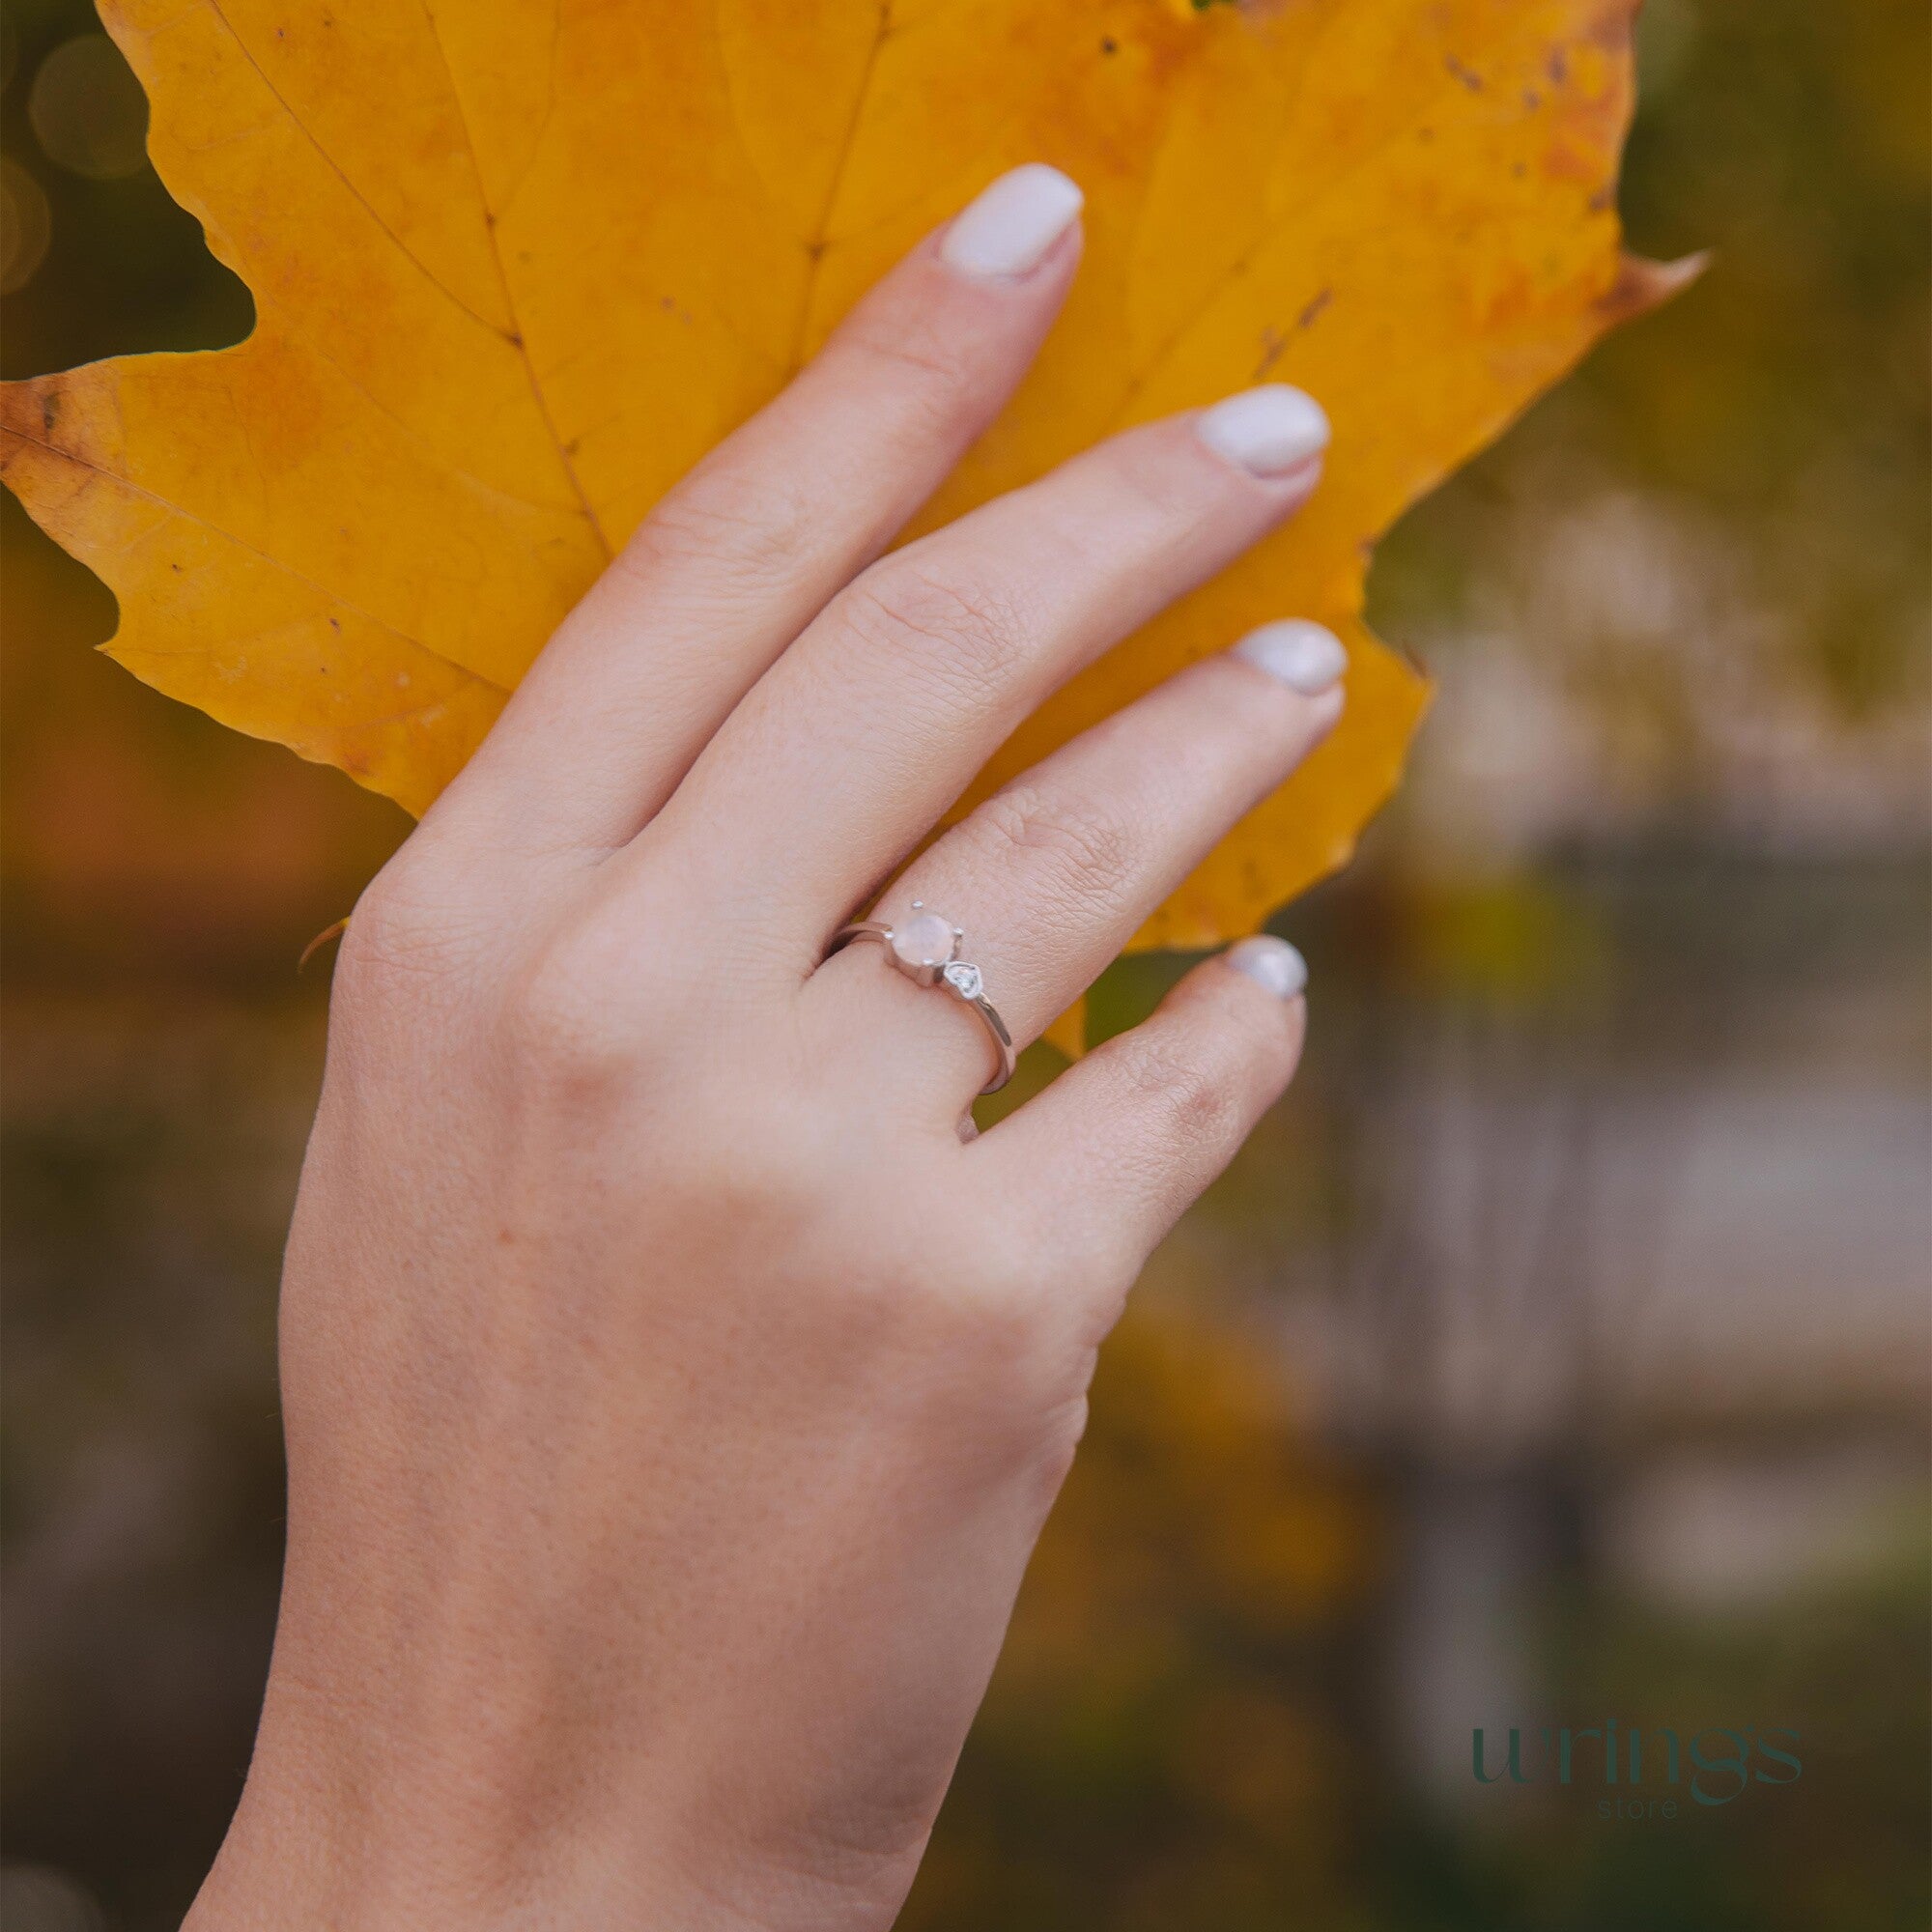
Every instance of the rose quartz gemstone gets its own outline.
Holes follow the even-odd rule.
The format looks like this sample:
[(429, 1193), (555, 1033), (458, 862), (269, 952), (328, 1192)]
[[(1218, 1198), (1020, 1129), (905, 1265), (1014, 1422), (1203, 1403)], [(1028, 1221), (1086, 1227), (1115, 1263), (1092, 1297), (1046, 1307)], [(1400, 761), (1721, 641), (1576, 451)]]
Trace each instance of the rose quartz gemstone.
[(953, 929), (945, 919), (929, 911), (915, 913), (894, 927), (892, 946), (897, 959), (908, 967), (938, 966), (951, 958), (954, 943)]

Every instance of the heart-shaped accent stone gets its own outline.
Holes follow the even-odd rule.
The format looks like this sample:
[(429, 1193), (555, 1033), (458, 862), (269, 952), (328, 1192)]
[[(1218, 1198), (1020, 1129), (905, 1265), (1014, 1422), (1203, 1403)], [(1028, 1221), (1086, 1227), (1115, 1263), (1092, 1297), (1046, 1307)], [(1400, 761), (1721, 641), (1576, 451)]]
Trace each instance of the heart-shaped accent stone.
[(983, 985), (979, 967), (970, 963), (961, 961), (949, 964), (943, 969), (943, 979), (962, 997), (969, 1000), (980, 997)]

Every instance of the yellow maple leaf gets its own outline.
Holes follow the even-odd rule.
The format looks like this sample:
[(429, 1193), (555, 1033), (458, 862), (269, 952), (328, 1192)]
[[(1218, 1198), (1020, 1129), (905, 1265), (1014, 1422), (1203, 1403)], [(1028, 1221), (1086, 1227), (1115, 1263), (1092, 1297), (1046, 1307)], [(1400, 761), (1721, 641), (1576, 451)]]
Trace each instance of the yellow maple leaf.
[(1621, 256), (1612, 187), (1632, 100), (1631, 0), (101, 0), (102, 17), (150, 93), (155, 166), (258, 303), (253, 334), (228, 351), (120, 358), (8, 386), (0, 467), (33, 516), (120, 597), (114, 657), (151, 684), (242, 730), (282, 742), (421, 811), (467, 757), (553, 628), (668, 486), (782, 385), (862, 291), (914, 241), (1010, 164), (1052, 161), (1088, 191), (1086, 259), (1065, 314), (1016, 399), (918, 524), (929, 528), (1118, 428), (1273, 378), (1312, 390), (1335, 424), (1324, 484), (1293, 525), (1077, 678), (1014, 736), (966, 802), (1197, 657), (1277, 615), (1318, 617), (1350, 644), (1349, 712), (1333, 738), (1153, 916), (1138, 946), (1201, 946), (1242, 932), (1345, 857), (1396, 779), (1427, 685), (1359, 622), (1370, 546), (1396, 517), (1570, 366), (1606, 327), (1661, 296), (1666, 273)]

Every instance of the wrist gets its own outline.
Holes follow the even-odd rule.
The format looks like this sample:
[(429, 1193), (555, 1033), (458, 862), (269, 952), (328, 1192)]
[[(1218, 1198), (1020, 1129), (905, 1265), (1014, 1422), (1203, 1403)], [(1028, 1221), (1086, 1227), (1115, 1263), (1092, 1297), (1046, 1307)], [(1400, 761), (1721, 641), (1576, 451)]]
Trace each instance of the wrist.
[(227, 1836), (182, 1932), (502, 1932), (533, 1926), (652, 1927), (654, 1932), (890, 1932), (924, 1844), (833, 1874), (807, 1869), (808, 1861), (767, 1870), (664, 1794), (632, 1788), (621, 1798), (605, 1786), (537, 1789), (509, 1762), (494, 1776), (470, 1731), (459, 1729), (439, 1751), (419, 1726), (412, 1728), (409, 1765), (384, 1756), (380, 1719), (365, 1727), (303, 1710), (315, 1700), (271, 1677), (255, 1757)]

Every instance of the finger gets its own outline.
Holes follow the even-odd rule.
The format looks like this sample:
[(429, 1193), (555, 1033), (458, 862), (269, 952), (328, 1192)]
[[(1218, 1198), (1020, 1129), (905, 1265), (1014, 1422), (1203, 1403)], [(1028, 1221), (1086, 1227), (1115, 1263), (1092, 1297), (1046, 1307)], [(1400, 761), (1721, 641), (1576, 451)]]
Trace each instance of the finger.
[(999, 179), (947, 229), (929, 238), (866, 297), (791, 386), (721, 444), (665, 497), (544, 650), (445, 808), (489, 811), (493, 840), (608, 847), (626, 841), (659, 806), (737, 700), (838, 589), (879, 554), (996, 414), (1029, 365), (1061, 305), (1078, 260), (1079, 188), (1054, 169), (1032, 165)]
[(1317, 404), (1297, 391), (1275, 385), (1122, 435), (872, 566), (831, 605), (743, 702), (704, 753), (651, 837), (689, 829), (707, 842), (720, 901), (745, 877), (760, 881), (758, 920), (781, 910), (813, 943), (884, 877), (962, 791), (994, 750), (1042, 698), (1079, 668), (1236, 555), (1297, 506), (1314, 487), (1328, 427)]
[(1256, 1123), (1285, 1090), (1297, 1065), (1305, 1029), (1305, 966), (1296, 949), (1271, 936), (1245, 941), (1187, 973), (1148, 1020), (1093, 1051), (1033, 1100), (973, 1143), (966, 1157), (983, 1164), (995, 1197), (1031, 1205), (1048, 1267), (1109, 1283), (1115, 1295), (1130, 1285), (1148, 1255), (1184, 1210), (1226, 1167)]
[[(1299, 765), (1341, 716), (1346, 649), (1327, 630), (1292, 621), (1264, 627), (1227, 653), (1197, 664), (1034, 767), (923, 853), (882, 898), (877, 915), (904, 932), (914, 901), (963, 930), (962, 955), (980, 968), (987, 994), (1020, 1046), (1032, 1040), (1090, 984), (1225, 834)], [(964, 1005), (884, 968), (873, 947), (839, 952), (810, 980), (804, 998), (833, 1032), (837, 1052), (876, 1091), (949, 1119), (987, 1080), (991, 1053), (980, 1020)]]

